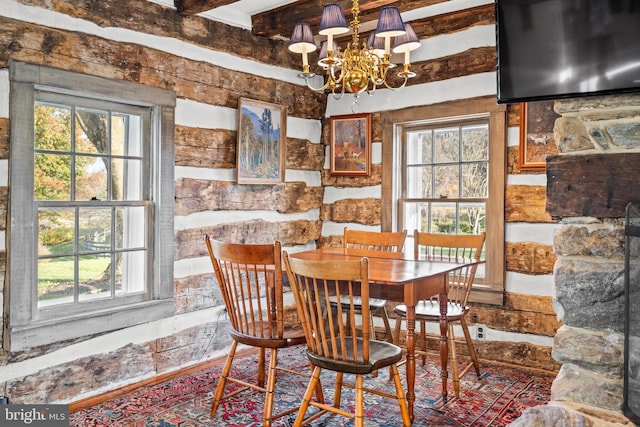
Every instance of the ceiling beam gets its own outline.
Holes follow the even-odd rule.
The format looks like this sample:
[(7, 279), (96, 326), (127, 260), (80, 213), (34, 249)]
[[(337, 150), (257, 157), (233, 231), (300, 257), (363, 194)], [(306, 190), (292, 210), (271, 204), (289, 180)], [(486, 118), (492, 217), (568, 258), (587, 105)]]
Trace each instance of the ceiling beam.
[(174, 0), (174, 4), (178, 12), (187, 15), (191, 15), (201, 13), (213, 9), (217, 7), (224, 6), (235, 2), (238, 0)]
[[(252, 16), (252, 30), (255, 35), (263, 35), (269, 37), (279, 37), (290, 38), (291, 34), (296, 23), (302, 22), (310, 24), (314, 33), (317, 34), (323, 7), (322, 2), (316, 1), (300, 0), (293, 3)], [(385, 6), (397, 6), (401, 13), (411, 10), (443, 2), (449, 0), (361, 0), (359, 7), (359, 19), (361, 23), (377, 20), (381, 8)], [(352, 18), (352, 0), (339, 0), (335, 1), (342, 9), (349, 23)]]

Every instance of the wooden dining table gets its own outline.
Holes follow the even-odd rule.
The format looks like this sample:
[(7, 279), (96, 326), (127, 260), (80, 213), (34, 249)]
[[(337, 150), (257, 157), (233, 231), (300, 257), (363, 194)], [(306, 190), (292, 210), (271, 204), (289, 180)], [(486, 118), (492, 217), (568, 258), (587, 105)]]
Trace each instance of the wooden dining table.
[(406, 365), (407, 401), (410, 418), (414, 421), (415, 383), (415, 322), (415, 308), (418, 301), (437, 295), (439, 296), (440, 310), (440, 336), (439, 349), (441, 365), (442, 397), (447, 401), (447, 379), (448, 349), (447, 340), (448, 324), (446, 316), (447, 306), (447, 273), (467, 263), (472, 263), (476, 261), (450, 262), (434, 261), (426, 258), (416, 259), (411, 255), (399, 252), (387, 252), (337, 247), (327, 247), (318, 249), (288, 254), (293, 258), (310, 260), (337, 261), (365, 257), (369, 258), (369, 267), (370, 297), (405, 303), (407, 310), (407, 330), (406, 339), (407, 361)]

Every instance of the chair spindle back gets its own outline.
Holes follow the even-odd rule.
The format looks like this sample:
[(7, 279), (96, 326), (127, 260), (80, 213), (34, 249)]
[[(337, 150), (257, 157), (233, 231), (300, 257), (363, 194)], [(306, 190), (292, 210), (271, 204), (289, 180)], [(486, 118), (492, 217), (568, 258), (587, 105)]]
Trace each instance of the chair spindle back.
[[(336, 362), (369, 364), (370, 323), (361, 319), (369, 319), (369, 304), (363, 303), (369, 299), (368, 261), (366, 257), (359, 260), (337, 262), (304, 260), (289, 257), (285, 251), (284, 260), (287, 272), (307, 341), (308, 351), (323, 359), (331, 359)], [(349, 300), (351, 304), (331, 304), (331, 296), (343, 297), (342, 301)], [(353, 299), (358, 294), (362, 299), (362, 306), (356, 306)], [(361, 312), (361, 316), (355, 315)]]

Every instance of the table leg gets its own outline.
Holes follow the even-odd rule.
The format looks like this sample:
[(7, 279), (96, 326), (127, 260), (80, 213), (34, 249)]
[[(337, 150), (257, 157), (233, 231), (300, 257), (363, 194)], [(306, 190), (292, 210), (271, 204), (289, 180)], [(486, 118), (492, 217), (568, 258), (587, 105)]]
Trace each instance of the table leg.
[(447, 383), (448, 375), (447, 371), (448, 365), (448, 348), (447, 337), (448, 331), (447, 310), (448, 298), (446, 293), (439, 294), (440, 310), (440, 350), (441, 368), (442, 394), (443, 402), (447, 402)]
[(407, 310), (406, 314), (407, 318), (407, 331), (406, 338), (407, 360), (406, 367), (407, 389), (407, 403), (410, 420), (413, 422), (414, 418), (414, 411), (413, 411), (415, 399), (415, 306), (407, 305)]

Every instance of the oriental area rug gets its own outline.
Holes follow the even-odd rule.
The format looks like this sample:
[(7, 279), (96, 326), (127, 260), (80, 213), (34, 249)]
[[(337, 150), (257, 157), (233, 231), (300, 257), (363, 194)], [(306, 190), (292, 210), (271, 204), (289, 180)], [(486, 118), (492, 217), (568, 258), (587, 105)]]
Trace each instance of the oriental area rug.
[[(241, 392), (224, 402), (213, 419), (209, 417), (213, 395), (223, 366), (219, 365), (124, 395), (71, 414), (70, 426), (149, 427), (175, 427), (226, 426), (241, 427), (262, 425), (263, 395), (252, 391)], [(445, 403), (440, 394), (440, 381), (439, 360), (436, 355), (428, 356), (424, 367), (418, 358), (416, 365), (416, 397), (413, 426), (469, 426), (506, 426), (520, 416), (526, 408), (545, 404), (549, 401), (551, 384), (555, 374), (481, 361), (481, 379), (472, 371), (462, 378), (460, 396), (456, 398), (449, 383), (449, 399)], [(365, 393), (365, 426), (401, 426), (399, 410), (395, 401), (375, 395)], [(279, 372), (276, 388), (275, 413), (298, 406), (307, 384), (307, 379), (285, 372)], [(279, 351), (279, 362), (283, 366), (302, 371), (309, 370), (304, 346)], [(249, 355), (235, 361), (233, 372), (248, 381), (255, 381), (257, 355)], [(394, 392), (393, 382), (389, 380), (388, 369), (384, 369), (375, 377), (365, 377), (365, 386)], [(353, 426), (353, 421), (337, 415), (326, 415), (308, 425), (316, 427)], [(332, 401), (334, 373), (323, 370), (321, 377), (326, 401)], [(355, 402), (352, 389), (344, 387), (342, 395), (343, 408), (353, 412)], [(295, 414), (275, 420), (273, 426), (291, 426), (295, 418)], [(237, 387), (234, 383), (227, 383), (227, 390)], [(461, 360), (460, 366), (469, 361)], [(401, 376), (405, 367), (400, 367)], [(315, 409), (309, 408), (308, 415)]]

